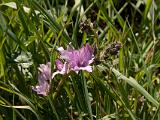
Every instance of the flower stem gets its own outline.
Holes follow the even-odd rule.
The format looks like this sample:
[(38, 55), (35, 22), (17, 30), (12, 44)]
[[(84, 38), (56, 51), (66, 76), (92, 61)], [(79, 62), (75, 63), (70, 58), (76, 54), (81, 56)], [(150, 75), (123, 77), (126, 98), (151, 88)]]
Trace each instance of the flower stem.
[(57, 96), (60, 91), (60, 90), (66, 79), (68, 75), (64, 75), (64, 76), (60, 81), (58, 84), (57, 88), (56, 88), (54, 93), (53, 94), (53, 102), (55, 100)]

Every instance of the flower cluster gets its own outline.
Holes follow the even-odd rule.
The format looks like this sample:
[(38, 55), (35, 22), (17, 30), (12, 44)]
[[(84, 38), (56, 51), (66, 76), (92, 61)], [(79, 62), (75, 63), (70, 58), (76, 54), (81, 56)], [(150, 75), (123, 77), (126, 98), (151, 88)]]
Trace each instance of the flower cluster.
[[(80, 71), (81, 70), (85, 70), (89, 72), (92, 72), (92, 67), (90, 65), (93, 61), (94, 57), (93, 55), (93, 51), (92, 47), (88, 44), (87, 44), (80, 49), (78, 50), (70, 49), (72, 48), (65, 50), (61, 47), (58, 49), (61, 55), (61, 59), (64, 59), (65, 61), (64, 65), (59, 59), (56, 61), (56, 65), (59, 70), (61, 71), (65, 70), (66, 74), (67, 73), (71, 70), (75, 71), (76, 72)], [(61, 67), (62, 65), (63, 67), (63, 68)]]
[[(38, 85), (34, 87), (32, 87), (32, 90), (36, 92), (41, 95), (46, 96), (48, 94), (50, 87), (50, 82), (52, 78), (54, 78), (55, 75), (60, 74), (67, 74), (71, 71), (75, 71), (77, 73), (81, 70), (86, 70), (84, 71), (92, 72), (92, 66), (90, 65), (93, 61), (94, 58), (93, 51), (92, 47), (88, 44), (87, 44), (78, 50), (72, 49), (74, 48), (69, 48), (66, 50), (63, 49), (63, 47), (58, 48), (58, 50), (60, 53), (60, 58), (55, 61), (56, 66), (57, 70), (57, 71), (52, 74), (51, 71), (51, 64), (49, 61), (46, 65), (42, 64), (40, 65), (39, 70), (40, 71), (38, 77)], [(62, 62), (63, 61), (65, 62)]]

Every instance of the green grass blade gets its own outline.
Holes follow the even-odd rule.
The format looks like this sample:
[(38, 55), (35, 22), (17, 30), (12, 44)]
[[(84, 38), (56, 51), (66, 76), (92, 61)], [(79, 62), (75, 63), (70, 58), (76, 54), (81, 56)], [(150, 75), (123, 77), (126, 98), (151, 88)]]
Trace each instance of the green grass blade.
[(90, 119), (93, 120), (93, 116), (92, 112), (91, 103), (89, 99), (89, 96), (87, 87), (86, 78), (85, 80), (84, 75), (85, 74), (81, 73), (81, 78), (82, 76), (81, 80), (83, 80), (80, 82), (84, 82), (82, 84), (84, 88), (84, 93), (85, 99), (88, 109), (90, 115)]
[(118, 79), (122, 79), (126, 81), (127, 83), (133, 87), (147, 98), (151, 103), (157, 107), (159, 106), (159, 105), (158, 101), (155, 100), (142, 86), (138, 84), (136, 80), (134, 78), (130, 77), (128, 78), (115, 69), (113, 68), (111, 68), (111, 69), (115, 75), (116, 75)]
[(0, 86), (0, 90), (1, 89), (10, 93), (18, 95), (18, 96), (31, 106), (30, 109), (36, 116), (38, 120), (41, 120), (40, 116), (37, 114), (37, 111), (35, 111), (35, 107), (34, 106), (29, 99), (24, 96), (21, 94), (17, 92), (11, 90), (7, 88)]
[[(55, 18), (52, 16), (42, 7), (35, 1), (33, 1), (33, 6), (41, 12), (47, 19), (47, 20), (53, 28), (55, 32), (56, 31), (58, 33), (62, 30), (64, 30), (63, 29), (61, 25), (57, 23)], [(62, 35), (65, 39), (63, 40), (66, 40), (66, 43), (71, 42), (72, 42), (69, 36), (63, 31), (62, 33)]]
[(150, 10), (152, 4), (152, 0), (146, 0), (146, 5), (143, 17), (144, 21), (147, 19), (147, 15)]
[(53, 103), (50, 97), (48, 95), (48, 99), (51, 106), (52, 110), (55, 115), (57, 119), (57, 120), (61, 120), (60, 119), (55, 108)]
[(27, 17), (22, 5), (21, 4), (18, 0), (17, 1), (17, 6), (19, 18), (23, 27), (24, 32), (26, 35), (26, 39), (29, 35), (29, 31), (27, 23), (27, 18), (29, 17)]
[(25, 51), (26, 51), (26, 47), (24, 45), (18, 38), (16, 34), (10, 30), (7, 26), (7, 24), (4, 17), (2, 13), (0, 11), (0, 27), (2, 28), (3, 32), (7, 34), (10, 38), (16, 42), (21, 48), (22, 49)]

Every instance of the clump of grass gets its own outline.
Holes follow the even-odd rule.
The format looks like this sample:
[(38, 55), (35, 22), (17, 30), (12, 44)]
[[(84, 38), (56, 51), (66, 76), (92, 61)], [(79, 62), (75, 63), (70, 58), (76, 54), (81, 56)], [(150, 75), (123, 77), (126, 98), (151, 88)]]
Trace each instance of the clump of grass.
[[(51, 119), (89, 119), (93, 120), (106, 119), (126, 119), (160, 120), (159, 108), (160, 92), (159, 78), (160, 68), (160, 54), (159, 45), (160, 47), (159, 20), (160, 5), (159, 1), (150, 0), (132, 1), (105, 0), (85, 1), (82, 0), (60, 1), (41, 0), (43, 1), (29, 0), (14, 1), (3, 0), (0, 4), (0, 94), (0, 119), (21, 119), (25, 120), (36, 119)], [(48, 96), (39, 96), (32, 91), (32, 87), (38, 82), (38, 70), (39, 64), (45, 64), (50, 61), (51, 63), (52, 72), (56, 71), (55, 61), (60, 56), (57, 50), (58, 47), (62, 46), (66, 48), (70, 43), (77, 50), (87, 43), (93, 46), (94, 50), (94, 61), (92, 65), (94, 69), (92, 73), (82, 71), (77, 74), (73, 71), (66, 75), (57, 75), (52, 79), (50, 91)]]

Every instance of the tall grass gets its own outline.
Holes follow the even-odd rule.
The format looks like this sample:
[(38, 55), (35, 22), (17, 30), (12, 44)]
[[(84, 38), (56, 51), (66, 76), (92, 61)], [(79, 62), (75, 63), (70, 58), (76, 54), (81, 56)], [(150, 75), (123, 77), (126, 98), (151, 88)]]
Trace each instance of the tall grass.
[[(0, 3), (0, 119), (5, 120), (17, 120), (21, 119), (26, 120), (31, 120), (36, 119), (41, 120), (45, 119), (52, 120), (73, 120), (77, 119), (84, 120), (107, 120), (111, 119), (122, 120), (160, 120), (159, 104), (160, 98), (160, 28), (159, 24), (160, 18), (160, 2), (153, 0), (132, 0), (128, 1), (118, 0), (64, 0), (16, 0), (2, 0)], [(39, 64), (44, 64), (51, 61), (53, 73), (56, 69), (55, 60), (60, 56), (56, 49), (62, 45), (65, 49), (70, 43), (77, 49), (81, 48), (84, 44), (89, 43), (94, 47), (94, 55), (93, 72), (91, 73), (84, 71), (78, 73), (72, 72), (67, 75), (58, 75), (53, 78), (49, 95), (45, 97), (38, 95), (32, 91), (32, 86), (37, 85), (38, 71)], [(113, 55), (111, 52), (112, 46), (121, 42), (121, 49)]]

